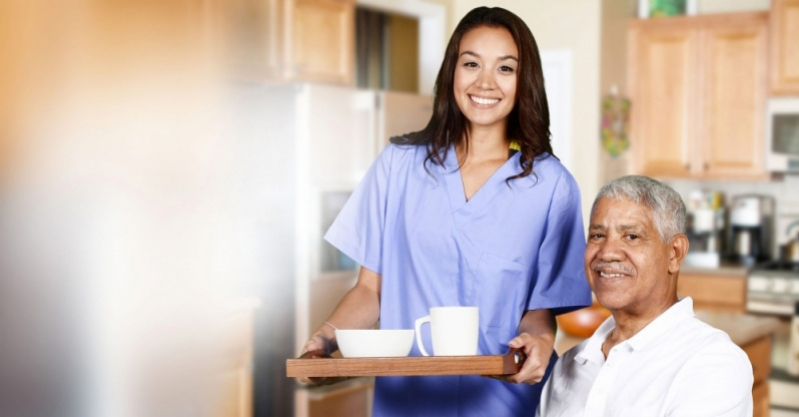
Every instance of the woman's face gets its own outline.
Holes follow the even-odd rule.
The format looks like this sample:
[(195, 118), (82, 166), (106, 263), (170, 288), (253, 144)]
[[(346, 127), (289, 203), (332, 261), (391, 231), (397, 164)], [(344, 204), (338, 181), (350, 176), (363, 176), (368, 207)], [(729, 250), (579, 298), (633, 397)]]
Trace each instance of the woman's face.
[(458, 59), (454, 75), (454, 94), (458, 107), (469, 121), (472, 128), (479, 126), (483, 127), (506, 126), (507, 117), (514, 107), (517, 86), (518, 50), (513, 38), (507, 29), (500, 27), (488, 27), (482, 26), (465, 33), (459, 45)]

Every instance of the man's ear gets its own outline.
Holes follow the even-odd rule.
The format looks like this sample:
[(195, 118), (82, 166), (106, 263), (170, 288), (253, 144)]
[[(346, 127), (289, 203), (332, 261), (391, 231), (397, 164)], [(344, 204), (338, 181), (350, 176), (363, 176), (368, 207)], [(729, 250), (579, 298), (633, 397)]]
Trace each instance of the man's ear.
[(678, 234), (671, 239), (669, 245), (669, 267), (668, 269), (669, 273), (674, 274), (678, 272), (688, 251), (689, 243), (687, 236), (683, 234)]

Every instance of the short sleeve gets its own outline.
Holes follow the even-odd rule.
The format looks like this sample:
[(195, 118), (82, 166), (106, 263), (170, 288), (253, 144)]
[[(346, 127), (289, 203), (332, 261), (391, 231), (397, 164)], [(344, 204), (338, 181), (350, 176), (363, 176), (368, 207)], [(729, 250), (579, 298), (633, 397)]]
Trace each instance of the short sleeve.
[(534, 269), (535, 281), (526, 309), (551, 309), (557, 315), (591, 305), (591, 293), (584, 273), (584, 254), (586, 245), (584, 236), (579, 189), (571, 176), (566, 174), (556, 184), (551, 206), (548, 212), (544, 235), (537, 259), (537, 264)]
[(382, 238), (385, 222), (386, 205), (393, 145), (388, 145), (381, 153), (369, 169), (346, 203), (323, 238), (358, 263), (364, 267), (377, 273), (381, 273)]

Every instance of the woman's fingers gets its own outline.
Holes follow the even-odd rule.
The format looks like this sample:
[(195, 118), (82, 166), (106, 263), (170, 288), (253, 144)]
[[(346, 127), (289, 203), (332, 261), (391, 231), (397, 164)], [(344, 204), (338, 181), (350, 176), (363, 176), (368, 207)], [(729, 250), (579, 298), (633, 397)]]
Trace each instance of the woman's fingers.
[(523, 333), (513, 339), (508, 343), (509, 347), (519, 349), (525, 353), (527, 357), (519, 372), (505, 379), (510, 382), (533, 384), (540, 382), (544, 377), (551, 353), (551, 350), (542, 348), (543, 342), (528, 333)]

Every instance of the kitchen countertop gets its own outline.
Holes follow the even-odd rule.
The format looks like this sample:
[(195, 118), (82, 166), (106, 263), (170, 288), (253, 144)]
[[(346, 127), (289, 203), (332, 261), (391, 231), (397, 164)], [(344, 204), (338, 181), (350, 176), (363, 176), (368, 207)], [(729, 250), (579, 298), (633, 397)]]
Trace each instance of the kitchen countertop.
[[(697, 318), (709, 324), (714, 327), (726, 332), (737, 346), (743, 346), (771, 333), (780, 328), (781, 322), (777, 318), (742, 314), (711, 312), (698, 310), (700, 311), (695, 311)], [(555, 343), (555, 349), (559, 356), (572, 347), (582, 342), (584, 339), (568, 335), (563, 332), (557, 332)]]
[(729, 262), (722, 262), (719, 267), (715, 268), (702, 267), (683, 264), (680, 269), (681, 276), (693, 274), (705, 274), (720, 275), (739, 276), (743, 277), (747, 276), (749, 271), (752, 268), (743, 265)]

